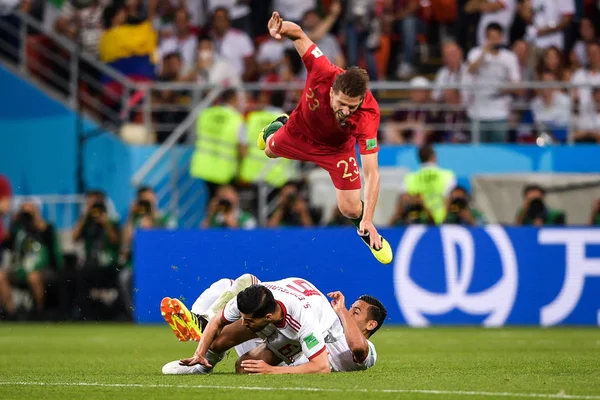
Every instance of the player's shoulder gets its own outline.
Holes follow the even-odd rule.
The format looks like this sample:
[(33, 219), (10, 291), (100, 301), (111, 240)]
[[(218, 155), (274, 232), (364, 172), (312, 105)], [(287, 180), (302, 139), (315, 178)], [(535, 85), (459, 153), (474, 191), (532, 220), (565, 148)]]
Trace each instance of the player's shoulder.
[(357, 113), (358, 117), (357, 126), (361, 128), (366, 124), (371, 124), (375, 120), (379, 120), (380, 116), (380, 109), (377, 101), (371, 92), (368, 90), (363, 101), (362, 105)]

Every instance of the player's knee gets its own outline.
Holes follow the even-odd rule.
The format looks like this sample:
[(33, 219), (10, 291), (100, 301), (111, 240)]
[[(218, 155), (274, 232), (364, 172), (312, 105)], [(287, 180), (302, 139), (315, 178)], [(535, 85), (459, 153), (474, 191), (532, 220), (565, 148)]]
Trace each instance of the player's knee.
[(343, 215), (347, 218), (352, 219), (356, 219), (360, 217), (362, 210), (361, 203), (356, 204), (350, 201), (338, 201), (338, 207), (342, 215)]
[(278, 158), (278, 157), (268, 146), (265, 150), (265, 154), (270, 158)]

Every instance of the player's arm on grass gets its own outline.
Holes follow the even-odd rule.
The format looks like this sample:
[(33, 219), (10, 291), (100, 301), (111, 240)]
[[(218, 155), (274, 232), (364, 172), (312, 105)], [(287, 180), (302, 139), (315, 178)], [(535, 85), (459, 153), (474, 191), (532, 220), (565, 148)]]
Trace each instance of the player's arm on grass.
[(222, 314), (214, 316), (209, 322), (204, 331), (193, 357), (181, 360), (181, 365), (193, 366), (191, 365), (201, 364), (207, 367), (212, 367), (205, 357), (207, 352), (215, 339), (226, 325), (233, 323), (241, 317), (237, 308), (237, 300), (234, 298), (228, 302)]
[(344, 329), (344, 335), (351, 351), (352, 351), (355, 362), (359, 363), (363, 363), (369, 355), (369, 347), (368, 342), (356, 323), (352, 318), (350, 313), (346, 308), (344, 295), (341, 292), (338, 291), (327, 294), (333, 299), (331, 302), (332, 307), (340, 319), (341, 322)]
[(261, 360), (246, 360), (242, 361), (241, 366), (246, 372), (254, 374), (306, 374), (329, 373), (331, 372), (331, 368), (329, 362), (328, 354), (324, 343), (323, 342), (321, 349), (312, 356), (307, 363), (292, 367), (284, 366), (272, 366)]
[(280, 40), (285, 37), (293, 41), (294, 46), (301, 57), (305, 54), (313, 43), (313, 42), (297, 24), (288, 21), (284, 21), (277, 11), (274, 11), (268, 23), (268, 29), (271, 36), (276, 39)]

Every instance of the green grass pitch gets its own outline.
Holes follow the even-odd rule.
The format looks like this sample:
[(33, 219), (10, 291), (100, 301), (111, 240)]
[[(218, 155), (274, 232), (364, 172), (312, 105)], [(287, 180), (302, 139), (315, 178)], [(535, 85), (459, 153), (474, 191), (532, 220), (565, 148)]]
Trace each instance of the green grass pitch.
[(372, 338), (378, 349), (378, 361), (375, 367), (365, 372), (322, 375), (240, 376), (233, 374), (234, 354), (230, 354), (210, 376), (161, 376), (161, 368), (166, 362), (191, 355), (197, 343), (179, 343), (167, 326), (139, 326), (123, 324), (25, 324), (17, 325), (0, 323), (0, 399), (176, 399), (182, 398), (213, 399), (370, 399), (448, 399), (541, 398), (600, 399), (600, 330), (596, 328), (511, 328), (495, 329), (473, 328), (439, 328), (413, 329), (405, 327), (385, 327)]

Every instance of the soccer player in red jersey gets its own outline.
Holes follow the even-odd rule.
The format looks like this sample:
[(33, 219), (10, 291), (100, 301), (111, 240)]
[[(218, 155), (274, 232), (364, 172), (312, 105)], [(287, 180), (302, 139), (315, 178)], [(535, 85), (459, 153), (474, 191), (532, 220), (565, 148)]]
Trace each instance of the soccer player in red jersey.
[[(286, 37), (292, 40), (308, 72), (302, 98), (290, 117), (283, 115), (264, 128), (259, 136), (257, 146), (271, 158), (280, 157), (314, 163), (328, 171), (336, 190), (337, 203), (341, 213), (352, 221), (364, 243), (368, 245), (376, 259), (385, 265), (391, 263), (393, 254), (389, 243), (379, 235), (373, 223), (373, 217), (379, 193), (378, 151), (377, 132), (380, 120), (379, 106), (368, 88), (368, 75), (362, 68), (354, 67), (345, 70), (333, 65), (297, 24), (282, 19), (275, 11), (268, 23), (269, 35), (278, 40)], [(355, 146), (358, 142), (365, 183), (365, 202), (361, 201), (361, 182)]]

